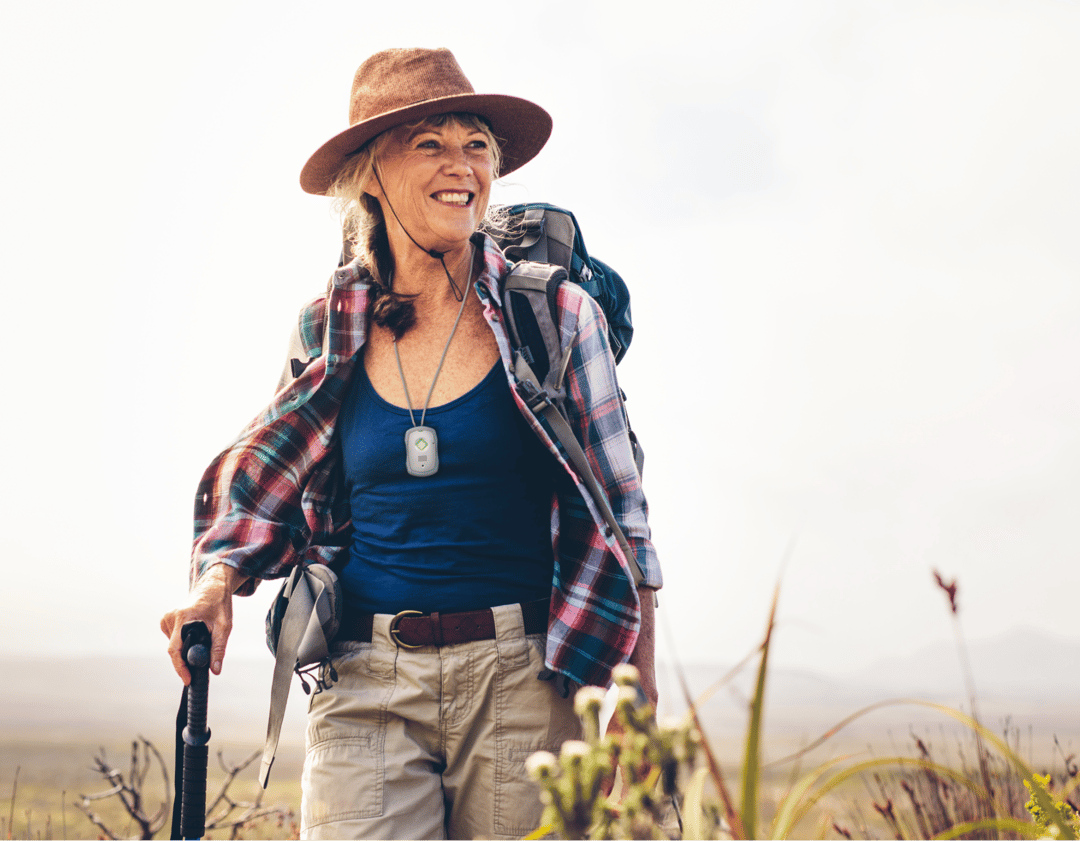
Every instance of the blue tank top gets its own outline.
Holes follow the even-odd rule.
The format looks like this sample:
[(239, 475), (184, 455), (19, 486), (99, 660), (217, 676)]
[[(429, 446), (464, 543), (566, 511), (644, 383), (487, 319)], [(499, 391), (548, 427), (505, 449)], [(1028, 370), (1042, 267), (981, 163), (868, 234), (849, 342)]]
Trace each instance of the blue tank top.
[(352, 512), (352, 539), (342, 581), (347, 610), (370, 613), (396, 613), (403, 610), (454, 612), (549, 597), (554, 567), (549, 519), (557, 465), (515, 407), (501, 363), (497, 363), (480, 384), (452, 402), (428, 410), (424, 424), (435, 428), (439, 439), (439, 473), (429, 477), (413, 477), (406, 472), (404, 434), (413, 425), (408, 410), (390, 404), (376, 393), (359, 358), (348, 393), (341, 409), (338, 440), (342, 449), (344, 476)]

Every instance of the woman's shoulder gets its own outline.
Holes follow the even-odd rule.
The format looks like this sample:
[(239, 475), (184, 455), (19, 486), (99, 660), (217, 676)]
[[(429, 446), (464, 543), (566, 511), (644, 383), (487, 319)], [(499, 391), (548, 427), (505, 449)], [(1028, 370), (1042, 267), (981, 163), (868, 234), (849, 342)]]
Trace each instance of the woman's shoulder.
[(556, 301), (563, 323), (571, 323), (578, 332), (587, 328), (599, 327), (606, 331), (606, 318), (600, 303), (578, 284), (566, 279), (560, 286), (557, 294)]
[(328, 282), (326, 290), (308, 300), (299, 310), (294, 337), (308, 353), (309, 358), (321, 355), (328, 302), (335, 289), (365, 288), (371, 275), (359, 256), (348, 264), (337, 268)]
[(298, 348), (303, 350), (309, 358), (320, 355), (322, 346), (328, 294), (324, 292), (311, 299), (301, 307), (297, 320), (294, 336), (294, 341)]

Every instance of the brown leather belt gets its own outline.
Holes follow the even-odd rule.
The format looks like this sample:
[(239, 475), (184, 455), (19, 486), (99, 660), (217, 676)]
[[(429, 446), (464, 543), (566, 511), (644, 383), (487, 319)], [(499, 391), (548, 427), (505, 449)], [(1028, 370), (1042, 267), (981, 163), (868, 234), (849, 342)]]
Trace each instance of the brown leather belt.
[[(444, 614), (436, 612), (424, 616), (417, 611), (402, 611), (394, 616), (390, 625), (390, 634), (399, 647), (410, 648), (450, 645), (464, 642), (496, 639), (496, 629), (492, 608), (478, 610)], [(374, 614), (355, 614), (345, 618), (335, 640), (371, 642)], [(546, 633), (549, 614), (549, 600), (544, 599), (521, 604), (525, 634)]]

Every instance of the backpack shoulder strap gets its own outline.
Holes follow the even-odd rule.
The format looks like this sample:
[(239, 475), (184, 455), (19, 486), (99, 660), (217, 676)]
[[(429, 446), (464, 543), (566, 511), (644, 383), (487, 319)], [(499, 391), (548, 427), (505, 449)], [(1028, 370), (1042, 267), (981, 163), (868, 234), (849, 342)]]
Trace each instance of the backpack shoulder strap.
[(610, 345), (617, 363), (622, 359), (632, 339), (633, 328), (630, 310), (630, 295), (626, 283), (612, 267), (589, 255), (574, 213), (548, 203), (532, 202), (503, 206), (504, 223), (488, 231), (511, 263), (530, 261), (559, 265), (568, 270), (570, 280), (582, 288), (599, 303), (606, 316)]
[(584, 452), (565, 416), (551, 403), (546, 401), (537, 405), (530, 404), (530, 409), (536, 414), (547, 419), (551, 428), (566, 452), (568, 458), (587, 488), (591, 497), (599, 510), (611, 534), (616, 540), (630, 564), (630, 570), (635, 586), (640, 585), (644, 579), (644, 574), (624, 534), (615, 517), (604, 489), (599, 484)]
[(497, 241), (511, 261), (532, 261), (560, 265), (580, 274), (584, 264), (574, 251), (577, 230), (575, 220), (569, 212), (548, 204), (538, 203), (511, 206), (508, 211), (515, 220), (512, 226), (512, 233), (495, 235)]
[(552, 394), (559, 394), (561, 401), (562, 380), (568, 358), (565, 354), (558, 325), (558, 311), (557, 298), (559, 286), (569, 278), (565, 268), (545, 263), (524, 261), (514, 265), (506, 279), (503, 291), (504, 307), (514, 352), (514, 367), (527, 366), (531, 377)]
[(569, 355), (563, 347), (557, 319), (558, 312), (556, 298), (559, 286), (569, 278), (564, 268), (543, 263), (520, 262), (511, 269), (504, 288), (504, 303), (513, 351), (512, 368), (519, 394), (532, 412), (546, 421), (587, 490), (609, 529), (630, 563), (634, 585), (644, 581), (644, 575), (614, 515), (606, 494), (593, 473), (585, 453), (566, 417), (564, 376)]

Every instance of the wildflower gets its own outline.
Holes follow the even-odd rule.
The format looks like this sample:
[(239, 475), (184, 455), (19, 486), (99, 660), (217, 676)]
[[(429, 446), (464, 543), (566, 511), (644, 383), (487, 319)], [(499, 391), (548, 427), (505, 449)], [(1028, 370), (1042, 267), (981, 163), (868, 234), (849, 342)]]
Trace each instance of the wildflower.
[(561, 753), (561, 757), (571, 760), (580, 760), (587, 756), (590, 752), (590, 746), (585, 742), (578, 740), (567, 740), (562, 744)]
[(602, 688), (594, 686), (585, 686), (578, 690), (576, 694), (574, 703), (575, 709), (575, 713), (580, 716), (598, 713), (606, 697), (606, 692)]
[(636, 705), (638, 698), (638, 692), (634, 686), (623, 685), (619, 687), (617, 694), (617, 705), (628, 704), (632, 706)]
[(596, 743), (600, 737), (600, 712), (606, 696), (605, 690), (594, 686), (586, 686), (577, 691), (574, 702), (575, 710), (582, 723), (582, 736), (588, 743)]
[(525, 763), (528, 774), (534, 779), (541, 782), (550, 778), (556, 769), (558, 760), (553, 754), (547, 751), (539, 751), (529, 756)]

